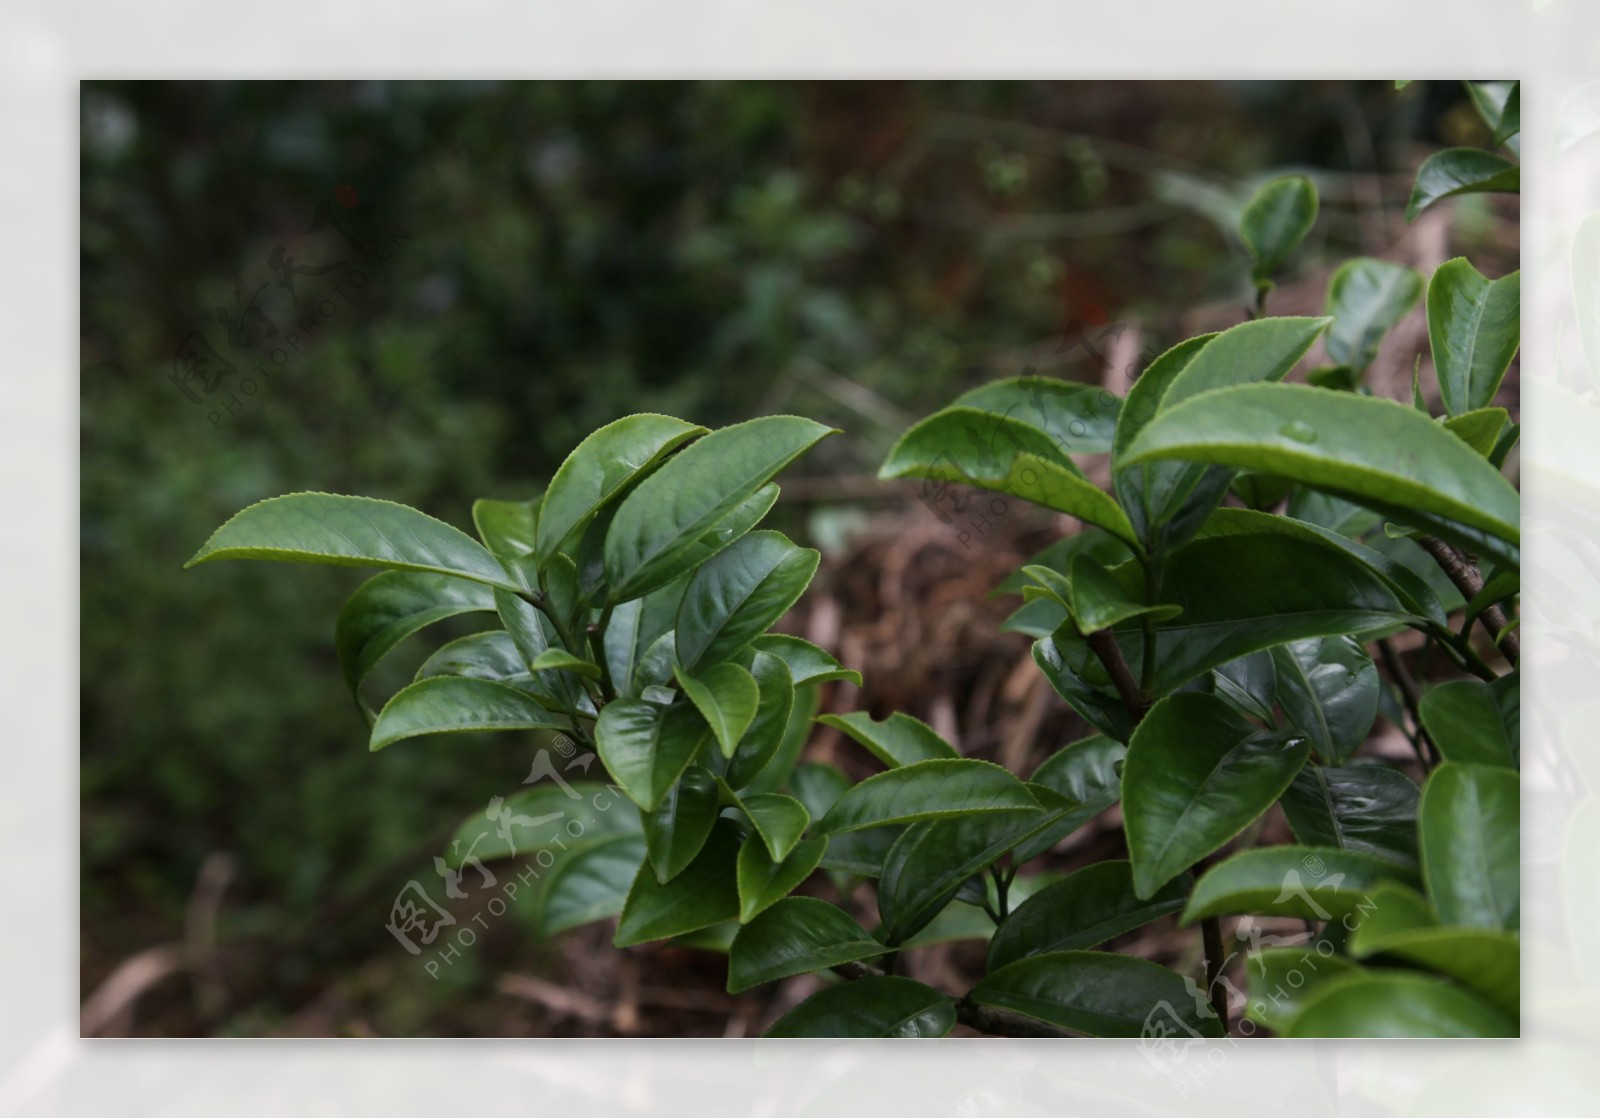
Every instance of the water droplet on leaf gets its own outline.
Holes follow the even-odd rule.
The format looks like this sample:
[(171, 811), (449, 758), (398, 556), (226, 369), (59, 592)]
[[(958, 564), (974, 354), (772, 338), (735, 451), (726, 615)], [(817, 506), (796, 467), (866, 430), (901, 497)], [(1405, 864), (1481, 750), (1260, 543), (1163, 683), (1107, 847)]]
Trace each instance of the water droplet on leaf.
[(1317, 432), (1312, 426), (1302, 421), (1296, 420), (1286, 425), (1280, 430), (1280, 434), (1289, 439), (1306, 444), (1316, 443), (1317, 437)]

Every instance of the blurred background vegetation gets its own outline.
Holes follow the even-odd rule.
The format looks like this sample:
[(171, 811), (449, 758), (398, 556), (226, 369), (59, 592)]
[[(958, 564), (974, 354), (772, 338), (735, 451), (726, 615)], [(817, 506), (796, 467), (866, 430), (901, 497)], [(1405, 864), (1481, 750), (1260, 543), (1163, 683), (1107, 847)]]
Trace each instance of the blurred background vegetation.
[[(1238, 322), (1251, 291), (1233, 224), (1254, 185), (1293, 168), (1318, 181), (1325, 215), (1294, 262), (1316, 311), (1329, 262), (1392, 245), (1415, 164), (1440, 143), (1485, 144), (1487, 132), (1456, 85), (1371, 83), (87, 83), (82, 86), (81, 350), (82, 985), (86, 998), (126, 960), (159, 946), (221, 941), (227, 998), (208, 997), (206, 983), (168, 984), (104, 1029), (149, 1033), (481, 1033), (542, 1027), (486, 1020), (482, 984), (510, 959), (537, 973), (543, 949), (514, 938), (437, 982), (411, 967), (384, 930), (388, 901), (455, 823), (524, 777), (527, 743), (461, 740), (370, 754), (332, 653), (332, 621), (362, 573), (248, 564), (179, 569), (215, 526), (252, 500), (305, 489), (389, 497), (465, 526), (474, 496), (530, 497), (581, 436), (619, 415), (651, 409), (716, 426), (772, 410), (804, 414), (845, 429), (802, 464), (824, 495), (779, 506), (779, 524), (833, 552), (881, 501), (849, 498), (903, 426), (972, 384), (1027, 369), (1098, 380), (1104, 354), (1069, 344), (1082, 330), (1103, 351), (1121, 324), (1137, 323), (1146, 356), (1190, 334), (1196, 307)], [(1455, 205), (1455, 251), (1495, 237), (1489, 203), (1474, 195)], [(355, 1010), (306, 1011), (334, 996)]]

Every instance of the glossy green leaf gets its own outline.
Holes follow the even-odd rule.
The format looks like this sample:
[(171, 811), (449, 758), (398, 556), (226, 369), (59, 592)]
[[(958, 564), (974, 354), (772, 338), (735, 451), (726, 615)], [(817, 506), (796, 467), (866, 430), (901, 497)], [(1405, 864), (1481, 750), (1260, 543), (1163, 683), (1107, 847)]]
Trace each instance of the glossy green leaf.
[(472, 518), (480, 538), (491, 553), (508, 560), (515, 560), (532, 554), (535, 546), (537, 520), (542, 497), (526, 501), (510, 501), (491, 499), (479, 499), (473, 503)]
[(1433, 513), (1494, 534), (1515, 544), (1519, 539), (1520, 500), (1514, 488), (1492, 465), (1439, 425), (1396, 401), (1295, 385), (1246, 385), (1203, 394), (1158, 415), (1129, 449), (1129, 463), (1178, 458), (1268, 471), (1363, 501)]
[(1007, 594), (1021, 594), (1024, 588), (1035, 581), (1024, 572), (1027, 567), (1043, 566), (1062, 575), (1067, 574), (1075, 557), (1080, 554), (1086, 555), (1109, 567), (1115, 566), (1133, 557), (1127, 544), (1101, 529), (1090, 527), (1059, 539), (1032, 556), (1022, 568), (1014, 572), (993, 589), (990, 597)]
[(510, 636), (505, 630), (493, 630), (464, 636), (442, 646), (429, 656), (419, 668), (414, 679), (419, 680), (437, 676), (465, 676), (505, 683), (519, 676), (525, 681), (532, 680)]
[[(552, 765), (552, 778), (505, 797), (492, 797), (486, 808), (470, 816), (457, 828), (444, 859), (448, 866), (459, 867), (469, 858), (484, 862), (547, 850), (560, 851), (574, 844), (620, 835), (639, 835), (640, 819), (636, 807), (602, 783), (581, 778), (569, 780), (565, 773), (580, 770), (575, 762), (565, 771)], [(626, 879), (631, 881), (633, 870), (631, 866)]]
[(1069, 454), (1103, 453), (1109, 451), (1121, 403), (1119, 398), (1099, 386), (1045, 377), (1017, 377), (989, 382), (965, 393), (952, 402), (952, 407), (966, 407), (1003, 415), (1030, 424), (1051, 436), (1058, 448)]
[(739, 798), (739, 803), (765, 844), (771, 857), (777, 861), (784, 860), (800, 841), (810, 821), (810, 815), (805, 806), (794, 797), (775, 793), (767, 793)]
[(494, 596), (497, 612), (524, 666), (533, 677), (535, 688), (551, 697), (559, 708), (569, 712), (586, 708), (591, 714), (593, 708), (580, 678), (573, 673), (559, 668), (542, 668), (535, 675), (533, 667), (545, 653), (558, 648), (556, 631), (550, 619), (527, 601), (515, 595), (496, 588)]
[(694, 932), (719, 922), (735, 919), (739, 911), (736, 877), (736, 863), (740, 841), (738, 830), (729, 820), (718, 820), (704, 846), (687, 868), (663, 885), (648, 862), (641, 865), (628, 893), (613, 943), (618, 948)]
[(864, 747), (885, 766), (894, 768), (932, 759), (960, 757), (956, 749), (920, 720), (897, 711), (882, 721), (873, 720), (868, 712), (852, 712), (843, 715), (829, 714), (818, 717), (817, 722), (839, 730)]
[(996, 480), (1006, 478), (1015, 457), (1026, 452), (1056, 464), (1069, 472), (1081, 475), (1055, 437), (1020, 418), (966, 406), (951, 406), (939, 411), (912, 426), (895, 443), (878, 473), (881, 480), (914, 477), (993, 488)]
[(777, 473), (834, 429), (794, 416), (769, 416), (722, 428), (691, 443), (634, 488), (619, 505), (605, 542), (604, 563), (610, 598), (614, 603), (641, 596), (666, 583), (705, 558), (702, 541), (728, 517), (752, 499)]
[(1085, 866), (1028, 898), (1010, 913), (995, 931), (989, 945), (987, 970), (992, 972), (1026, 956), (1046, 952), (1096, 948), (1115, 937), (1183, 908), (1192, 882), (1183, 874), (1143, 901), (1134, 894), (1131, 863), (1123, 860), (1108, 860)]
[(553, 476), (546, 493), (537, 528), (537, 552), (542, 566), (564, 543), (574, 546), (578, 532), (595, 512), (680, 445), (705, 433), (706, 429), (665, 415), (639, 414), (621, 418), (594, 431), (576, 447)]
[(396, 693), (379, 713), (371, 729), (369, 747), (374, 752), (401, 740), (429, 734), (502, 730), (563, 729), (567, 723), (544, 709), (527, 693), (504, 684), (466, 677), (440, 676), (416, 682)]
[(1513, 728), (1503, 718), (1494, 692), (1488, 684), (1477, 680), (1458, 680), (1436, 685), (1423, 695), (1418, 706), (1424, 729), (1446, 761), (1474, 763), (1516, 769), (1512, 735)]
[[(764, 724), (765, 695), (752, 728), (729, 764), (727, 779), (742, 795), (782, 790), (795, 771), (800, 756), (811, 736), (812, 720), (819, 709), (820, 699), (817, 687), (808, 686), (794, 689), (785, 724), (775, 744), (762, 745), (753, 737)], [(760, 657), (753, 658), (759, 687), (766, 688)]]
[(741, 848), (737, 865), (737, 877), (740, 900), (740, 921), (747, 924), (757, 915), (787, 896), (817, 869), (828, 846), (828, 840), (824, 838), (800, 841), (782, 860), (773, 860), (763, 838), (756, 833), (747, 838)]
[[(902, 944), (936, 917), (955, 896), (967, 880), (984, 871), (1015, 846), (1051, 822), (1052, 817), (1074, 806), (1063, 798), (1046, 813), (988, 813), (912, 824), (900, 835), (885, 857), (878, 885), (878, 907), (889, 944)], [(1056, 797), (1052, 790), (1041, 787), (1033, 792), (1039, 799)]]
[(650, 861), (659, 882), (665, 884), (686, 868), (703, 847), (717, 817), (719, 802), (719, 791), (714, 774), (700, 766), (691, 765), (652, 811), (644, 815), (642, 821)]
[(601, 674), (600, 668), (591, 662), (573, 655), (562, 649), (552, 647), (545, 650), (537, 656), (529, 666), (530, 672), (536, 673), (548, 671), (569, 671), (588, 679), (599, 679)]
[(1290, 726), (1308, 735), (1317, 754), (1329, 764), (1340, 764), (1360, 747), (1370, 731), (1377, 714), (1380, 684), (1377, 668), (1361, 643), (1352, 637), (1343, 635), (1290, 642), (1271, 651), (1277, 684), (1276, 695)]
[(1290, 175), (1273, 179), (1259, 188), (1246, 205), (1240, 219), (1239, 234), (1253, 261), (1252, 277), (1259, 283), (1268, 279), (1314, 226), (1318, 210), (1317, 191), (1310, 179), (1302, 175)]
[(1072, 562), (1070, 581), (1071, 608), (1080, 631), (1085, 634), (1112, 627), (1137, 617), (1152, 615), (1156, 621), (1170, 620), (1181, 612), (1180, 607), (1160, 604), (1147, 604), (1141, 595), (1092, 557), (1079, 555)]
[(1270, 725), (1276, 725), (1275, 707), (1278, 688), (1273, 649), (1259, 651), (1227, 662), (1212, 670), (1212, 692), (1242, 714)]
[(1514, 1019), (1520, 1016), (1520, 944), (1517, 935), (1494, 929), (1441, 927), (1435, 924), (1427, 903), (1419, 896), (1396, 887), (1381, 887), (1372, 893), (1372, 908), (1351, 935), (1346, 945), (1352, 957), (1363, 959), (1379, 955), (1421, 966), (1448, 976), (1488, 998), (1496, 1007)]
[(437, 572), (516, 591), (519, 587), (489, 551), (462, 531), (407, 506), (377, 499), (316, 493), (297, 493), (264, 500), (246, 508), (221, 526), (184, 567), (214, 560), (236, 558)]
[(712, 735), (708, 723), (690, 703), (680, 701), (664, 707), (644, 700), (616, 700), (604, 706), (595, 727), (596, 748), (605, 766), (634, 802), (647, 812), (655, 809)]
[(407, 637), (436, 622), (468, 612), (494, 610), (493, 592), (481, 584), (430, 572), (392, 571), (377, 575), (362, 584), (345, 603), (335, 627), (335, 645), (346, 683), (360, 703), (359, 686), (381, 659)]
[(1444, 406), (1452, 417), (1491, 405), (1520, 343), (1520, 272), (1513, 272), (1493, 282), (1481, 274), (1465, 258), (1456, 258), (1438, 267), (1428, 285), (1427, 308), (1430, 344)]
[(1481, 998), (1447, 980), (1406, 972), (1366, 972), (1338, 977), (1315, 987), (1287, 1028), (1287, 1036), (1299, 1038), (1421, 1038), (1516, 1037), (1518, 1024)]
[(1154, 1020), (1171, 1029), (1174, 1016), (1179, 1027), (1210, 1038), (1223, 1036), (1219, 1021), (1204, 1003), (1190, 995), (1182, 977), (1149, 961), (1105, 952), (1059, 951), (1024, 957), (989, 974), (966, 996), (975, 1003), (1014, 1011), (1084, 1035), (1104, 1037), (1146, 1037)]
[(1413, 220), (1420, 212), (1441, 199), (1465, 193), (1488, 192), (1518, 193), (1520, 189), (1520, 168), (1514, 163), (1491, 152), (1472, 148), (1449, 148), (1431, 155), (1419, 168), (1406, 211), (1407, 222)]
[(1119, 742), (1125, 742), (1133, 730), (1132, 718), (1121, 698), (1103, 683), (1104, 671), (1084, 640), (1076, 631), (1076, 624), (1068, 620), (1052, 634), (1036, 641), (1032, 651), (1035, 662), (1057, 693), (1094, 729)]
[(687, 584), (687, 578), (666, 585), (641, 598), (618, 604), (614, 609), (603, 637), (603, 650), (610, 678), (617, 695), (626, 698), (636, 698), (643, 686), (636, 678), (636, 670), (650, 647), (664, 635), (672, 632), (680, 602)]
[(1311, 994), (1320, 985), (1339, 976), (1364, 973), (1364, 968), (1337, 954), (1323, 955), (1308, 944), (1302, 947), (1270, 948), (1249, 954), (1246, 959), (1249, 993), (1247, 1012), (1252, 1019), (1281, 1034), (1286, 1031)]
[(1419, 881), (1416, 872), (1390, 860), (1370, 854), (1327, 847), (1279, 846), (1249, 850), (1232, 856), (1209, 869), (1198, 879), (1182, 918), (1184, 925), (1209, 916), (1248, 914), (1286, 916), (1325, 921), (1346, 916), (1367, 903), (1372, 889), (1385, 882), (1413, 886)]
[(1520, 131), (1520, 81), (1484, 81), (1466, 83), (1468, 91), (1479, 113), (1492, 132), (1492, 143), (1497, 146), (1505, 143)]
[(1311, 746), (1304, 734), (1265, 732), (1238, 715), (1222, 699), (1202, 693), (1177, 693), (1159, 701), (1132, 734), (1123, 774), (1124, 821), (1137, 897), (1150, 898), (1162, 886), (1233, 837), (1277, 801), (1306, 760)]
[(680, 604), (675, 625), (677, 660), (692, 672), (728, 659), (762, 633), (792, 607), (808, 585), (820, 560), (819, 551), (799, 547), (775, 531), (751, 531), (705, 563), (691, 578)]
[(784, 743), (795, 700), (795, 690), (787, 665), (779, 658), (763, 652), (754, 652), (750, 658), (750, 674), (757, 687), (758, 700), (753, 719), (740, 739), (723, 775), (732, 790), (740, 790), (760, 774)]
[(1417, 861), (1417, 814), (1420, 791), (1412, 780), (1396, 769), (1380, 765), (1323, 766), (1307, 765), (1284, 794), (1281, 803), (1297, 842), (1310, 846), (1324, 846), (1369, 853), (1414, 866)]
[(1424, 279), (1415, 269), (1387, 261), (1364, 257), (1347, 260), (1334, 274), (1327, 294), (1326, 313), (1334, 318), (1325, 339), (1328, 356), (1334, 362), (1363, 372), (1376, 359), (1382, 339), (1418, 302), (1424, 291)]
[(1420, 848), (1427, 891), (1441, 924), (1517, 931), (1520, 921), (1520, 781), (1516, 772), (1501, 767), (1448, 761), (1432, 772), (1424, 786), (1419, 811)]
[(881, 976), (856, 980), (820, 991), (777, 1020), (762, 1036), (775, 1038), (918, 1037), (946, 1037), (956, 1023), (956, 1006), (949, 997), (916, 981), (894, 976)]
[(645, 838), (635, 833), (608, 836), (577, 848), (559, 859), (549, 871), (541, 892), (539, 907), (539, 927), (541, 935), (547, 938), (591, 922), (608, 919), (621, 913), (631, 885), (645, 857)]
[(816, 826), (820, 836), (886, 825), (983, 812), (1042, 812), (1042, 808), (1023, 783), (1001, 767), (988, 762), (965, 758), (918, 761), (865, 779), (842, 794)]
[(686, 695), (704, 718), (716, 738), (725, 757), (731, 757), (756, 715), (760, 699), (760, 693), (756, 681), (748, 670), (735, 663), (720, 663), (712, 665), (697, 675), (691, 675), (680, 666), (676, 671), (676, 676)]
[(756, 638), (753, 643), (757, 649), (780, 658), (788, 665), (794, 687), (837, 680), (849, 682), (860, 688), (863, 678), (858, 671), (846, 668), (830, 654), (808, 641), (785, 634), (767, 634)]
[(1023, 453), (1016, 457), (1007, 473), (988, 481), (986, 488), (998, 490), (1012, 496), (1077, 518), (1087, 524), (1097, 526), (1133, 545), (1137, 545), (1137, 535), (1127, 515), (1114, 498), (1085, 478), (1077, 470), (1037, 455)]
[(1509, 414), (1504, 408), (1493, 407), (1476, 409), (1442, 420), (1443, 426), (1486, 458), (1492, 456), (1509, 421)]
[(1119, 800), (1121, 793), (1119, 766), (1126, 754), (1125, 744), (1102, 734), (1096, 734), (1069, 744), (1041, 763), (1029, 780), (1029, 785), (1043, 785), (1079, 805), (1018, 846), (1013, 855), (1014, 864), (1019, 865), (1049, 850), (1064, 838)]
[(728, 991), (735, 994), (758, 985), (805, 972), (822, 970), (845, 963), (875, 958), (885, 952), (884, 946), (871, 938), (843, 911), (819, 899), (793, 896), (777, 902), (740, 928), (730, 949)]

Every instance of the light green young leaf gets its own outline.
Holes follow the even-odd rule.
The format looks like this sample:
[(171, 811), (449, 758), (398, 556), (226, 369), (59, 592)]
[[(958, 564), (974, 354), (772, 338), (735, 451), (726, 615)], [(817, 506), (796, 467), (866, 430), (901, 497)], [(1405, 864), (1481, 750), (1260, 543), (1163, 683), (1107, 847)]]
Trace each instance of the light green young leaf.
[(335, 646), (347, 686), (370, 720), (372, 713), (360, 696), (360, 685), (377, 664), (403, 640), (430, 624), (469, 612), (494, 610), (493, 592), (482, 584), (431, 572), (387, 571), (367, 580), (349, 598), (340, 612), (335, 629)]
[(482, 498), (473, 503), (472, 517), (479, 536), (490, 552), (506, 560), (514, 560), (533, 554), (538, 513), (543, 498), (536, 498), (526, 501), (508, 501)]
[(754, 717), (740, 740), (724, 774), (730, 789), (740, 790), (758, 777), (783, 745), (795, 704), (795, 688), (786, 662), (766, 652), (756, 651), (750, 658), (750, 673), (757, 686), (759, 697)]
[(236, 558), (436, 572), (456, 576), (515, 592), (522, 589), (487, 549), (460, 530), (406, 506), (377, 499), (317, 493), (298, 493), (264, 500), (246, 508), (221, 526), (184, 567), (219, 559)]
[(897, 711), (882, 721), (873, 720), (868, 712), (852, 712), (843, 715), (829, 714), (818, 717), (817, 722), (839, 730), (864, 747), (877, 759), (890, 769), (931, 759), (960, 757), (956, 749), (920, 720)]
[(1443, 401), (1449, 415), (1456, 416), (1491, 405), (1520, 343), (1520, 272), (1513, 272), (1493, 282), (1481, 274), (1465, 258), (1456, 258), (1438, 267), (1428, 284), (1427, 311), (1430, 344)]
[(1247, 203), (1240, 220), (1239, 234), (1254, 263), (1252, 277), (1259, 285), (1269, 279), (1289, 254), (1307, 235), (1315, 223), (1318, 210), (1317, 191), (1310, 179), (1302, 175), (1277, 177), (1263, 185)]
[(675, 629), (678, 662), (692, 672), (728, 659), (762, 633), (792, 607), (809, 584), (821, 558), (817, 550), (797, 547), (778, 531), (756, 531), (742, 537), (702, 565), (692, 576), (679, 606)]
[(403, 739), (429, 734), (502, 730), (561, 729), (567, 724), (540, 706), (528, 693), (500, 683), (466, 677), (440, 676), (413, 683), (395, 694), (379, 713), (371, 729), (370, 748), (374, 752)]
[(760, 700), (760, 692), (755, 680), (749, 671), (735, 663), (718, 663), (697, 675), (692, 675), (679, 666), (675, 674), (686, 695), (709, 725), (721, 748), (724, 757), (731, 757), (756, 715)]
[(862, 686), (862, 677), (858, 671), (846, 668), (833, 656), (815, 645), (800, 638), (784, 634), (766, 634), (755, 639), (753, 643), (757, 649), (781, 658), (788, 666), (794, 687), (838, 680), (847, 681), (858, 687)]
[(1334, 274), (1328, 290), (1326, 313), (1334, 318), (1326, 337), (1327, 356), (1334, 362), (1352, 367), (1358, 377), (1376, 359), (1382, 338), (1418, 303), (1425, 286), (1421, 274), (1412, 268), (1386, 261), (1363, 257), (1346, 261)]
[(1419, 811), (1419, 831), (1423, 873), (1429, 898), (1442, 924), (1517, 931), (1520, 921), (1520, 781), (1517, 773), (1503, 767), (1448, 761), (1433, 771), (1424, 786)]

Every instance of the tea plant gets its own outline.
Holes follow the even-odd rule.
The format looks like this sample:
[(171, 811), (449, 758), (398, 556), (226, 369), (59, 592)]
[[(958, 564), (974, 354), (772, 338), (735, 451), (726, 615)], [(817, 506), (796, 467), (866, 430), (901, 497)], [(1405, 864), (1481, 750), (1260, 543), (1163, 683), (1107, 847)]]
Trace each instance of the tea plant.
[[(967, 756), (911, 716), (821, 715), (884, 767), (854, 784), (835, 767), (799, 761), (824, 682), (860, 677), (808, 642), (769, 631), (809, 585), (819, 555), (757, 525), (777, 500), (776, 474), (830, 432), (809, 419), (770, 416), (712, 432), (664, 415), (627, 416), (585, 438), (533, 501), (476, 503), (477, 539), (409, 507), (358, 497), (298, 493), (252, 505), (221, 527), (193, 559), (260, 558), (386, 568), (354, 592), (335, 635), (344, 676), (369, 720), (372, 750), (433, 733), (503, 730), (565, 733), (593, 751), (605, 772), (539, 785), (505, 799), (496, 834), (470, 819), (460, 832), (474, 860), (540, 853), (539, 920), (544, 935), (615, 916), (617, 947), (671, 939), (727, 951), (731, 993), (807, 972), (831, 972), (836, 981), (771, 1024), (769, 1036), (943, 1036), (957, 1024), (1004, 1035), (1220, 1036), (1230, 1029), (1231, 991), (1256, 1022), (1292, 1036), (1501, 1036), (1518, 1032), (1518, 635), (1519, 495), (1501, 471), (1519, 433), (1494, 398), (1518, 347), (1518, 275), (1489, 280), (1462, 259), (1441, 266), (1425, 284), (1429, 339), (1445, 415), (1429, 416), (1415, 377), (1411, 404), (1375, 397), (1364, 381), (1385, 333), (1425, 296), (1422, 276), (1396, 263), (1358, 258), (1334, 273), (1325, 317), (1267, 317), (1273, 276), (1317, 220), (1317, 194), (1308, 179), (1270, 182), (1245, 209), (1240, 230), (1258, 297), (1249, 322), (1181, 342), (1149, 364), (1124, 400), (1083, 384), (1032, 376), (985, 384), (909, 429), (890, 452), (880, 475), (1000, 491), (1084, 522), (1001, 587), (1024, 599), (1006, 626), (1032, 636), (1039, 671), (1095, 732), (1052, 753), (1026, 778)], [(474, 611), (494, 615), (499, 627), (446, 643), (377, 711), (363, 697), (371, 670), (404, 639), (436, 621)], [(945, 992), (896, 974), (904, 952), (955, 937), (987, 941), (985, 976), (966, 992)], [(1168, 914), (1200, 930), (1204, 973), (1192, 977), (1101, 946)], [(1100, 813), (1120, 802), (1128, 856), (1058, 875), (1023, 871)], [(1423, 165), (1411, 211), (1456, 192), (1514, 186), (1514, 169), (1471, 178), (1481, 159), (1458, 153)], [(1410, 739), (1424, 783), (1363, 750), (1380, 711)], [(878, 920), (869, 927), (802, 888), (822, 873), (842, 893), (873, 882)], [(1516, 86), (1473, 90), (1499, 140), (1515, 133)], [(1424, 690), (1403, 664), (1401, 642), (1421, 643), (1458, 675)], [(1260, 917), (1305, 921), (1305, 943), (1261, 949)], [(1111, 491), (1093, 484), (1073, 455), (1109, 455)], [(1284, 383), (1319, 337), (1334, 364)], [(1295, 842), (1257, 845), (1277, 805)], [(1244, 952), (1250, 993), (1234, 991), (1224, 968)], [(560, 817), (580, 825), (544, 834), (534, 825)], [(1220, 919), (1245, 916), (1229, 945)]]

